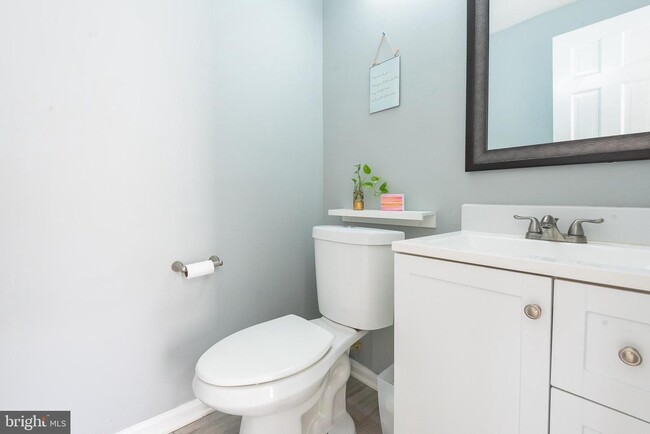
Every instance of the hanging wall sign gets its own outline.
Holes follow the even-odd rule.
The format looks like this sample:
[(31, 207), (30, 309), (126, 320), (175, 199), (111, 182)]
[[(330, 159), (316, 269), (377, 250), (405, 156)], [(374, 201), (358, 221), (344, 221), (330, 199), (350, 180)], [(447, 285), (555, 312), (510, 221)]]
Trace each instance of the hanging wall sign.
[[(382, 36), (375, 60), (369, 71), (369, 110), (370, 114), (395, 107), (399, 106), (400, 102), (400, 61), (399, 50), (394, 51), (384, 32)], [(377, 64), (377, 60), (381, 46), (385, 39), (387, 41), (393, 53), (393, 58)]]

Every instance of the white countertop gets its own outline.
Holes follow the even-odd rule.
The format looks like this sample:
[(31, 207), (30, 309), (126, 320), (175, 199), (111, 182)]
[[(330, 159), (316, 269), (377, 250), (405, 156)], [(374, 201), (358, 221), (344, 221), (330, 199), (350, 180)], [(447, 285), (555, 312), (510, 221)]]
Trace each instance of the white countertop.
[(577, 244), (525, 239), (521, 236), (465, 231), (393, 242), (392, 249), (397, 253), (415, 255), (522, 272), (638, 290), (650, 293), (650, 246), (643, 246), (611, 243), (591, 242), (584, 244)]

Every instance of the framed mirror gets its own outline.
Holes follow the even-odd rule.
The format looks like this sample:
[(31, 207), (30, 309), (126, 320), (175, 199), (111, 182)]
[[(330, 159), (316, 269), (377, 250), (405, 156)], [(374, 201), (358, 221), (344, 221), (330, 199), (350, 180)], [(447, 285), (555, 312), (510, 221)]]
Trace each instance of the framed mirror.
[(650, 21), (650, 0), (517, 0), (468, 0), (468, 15), (466, 171), (650, 159)]

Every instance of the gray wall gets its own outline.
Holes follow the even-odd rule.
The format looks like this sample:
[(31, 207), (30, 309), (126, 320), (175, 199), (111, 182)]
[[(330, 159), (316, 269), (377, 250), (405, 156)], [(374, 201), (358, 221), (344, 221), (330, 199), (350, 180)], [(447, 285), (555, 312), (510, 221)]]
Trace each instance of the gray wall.
[[(650, 161), (581, 165), (464, 173), (466, 33), (466, 2), (457, 0), (407, 0), (398, 2), (359, 0), (327, 0), (324, 4), (324, 209), (351, 207), (352, 164), (365, 161), (379, 174), (387, 178), (392, 193), (406, 193), (407, 209), (437, 210), (438, 230), (407, 230), (407, 237), (459, 230), (460, 224), (460, 206), (464, 203), (492, 203), (623, 206), (650, 206)], [(401, 107), (368, 115), (368, 68), (372, 62), (381, 32), (386, 32), (394, 46), (401, 49), (402, 58)], [(388, 329), (367, 337), (363, 350), (354, 356), (377, 372), (392, 361), (392, 338)], [(340, 219), (326, 216), (326, 221), (333, 224), (340, 223)], [(367, 202), (368, 208), (378, 208), (377, 200)]]
[(490, 35), (490, 63), (488, 148), (493, 149), (552, 142), (553, 138), (553, 99), (552, 38), (556, 36), (650, 4), (648, 0), (582, 0), (551, 11)]
[[(311, 226), (322, 223), (322, 4), (320, 0), (237, 1), (233, 2), (156, 0), (76, 1), (0, 1), (0, 262), (3, 271), (0, 286), (0, 410), (72, 410), (73, 433), (112, 433), (194, 399), (191, 386), (195, 363), (202, 353), (221, 338), (244, 327), (288, 313), (317, 317)], [(173, 260), (202, 261), (217, 253), (226, 264), (213, 275), (186, 281), (169, 269)]]

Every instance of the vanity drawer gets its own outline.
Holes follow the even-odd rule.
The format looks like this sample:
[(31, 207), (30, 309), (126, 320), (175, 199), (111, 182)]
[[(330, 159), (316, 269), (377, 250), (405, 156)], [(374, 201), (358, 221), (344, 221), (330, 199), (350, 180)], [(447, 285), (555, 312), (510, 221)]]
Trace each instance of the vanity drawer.
[(602, 406), (554, 388), (551, 392), (551, 407), (550, 434), (650, 434), (650, 424), (611, 409)]
[[(649, 422), (650, 418), (650, 295), (560, 280), (555, 280), (551, 381), (552, 385)], [(625, 349), (624, 354), (618, 354)]]

